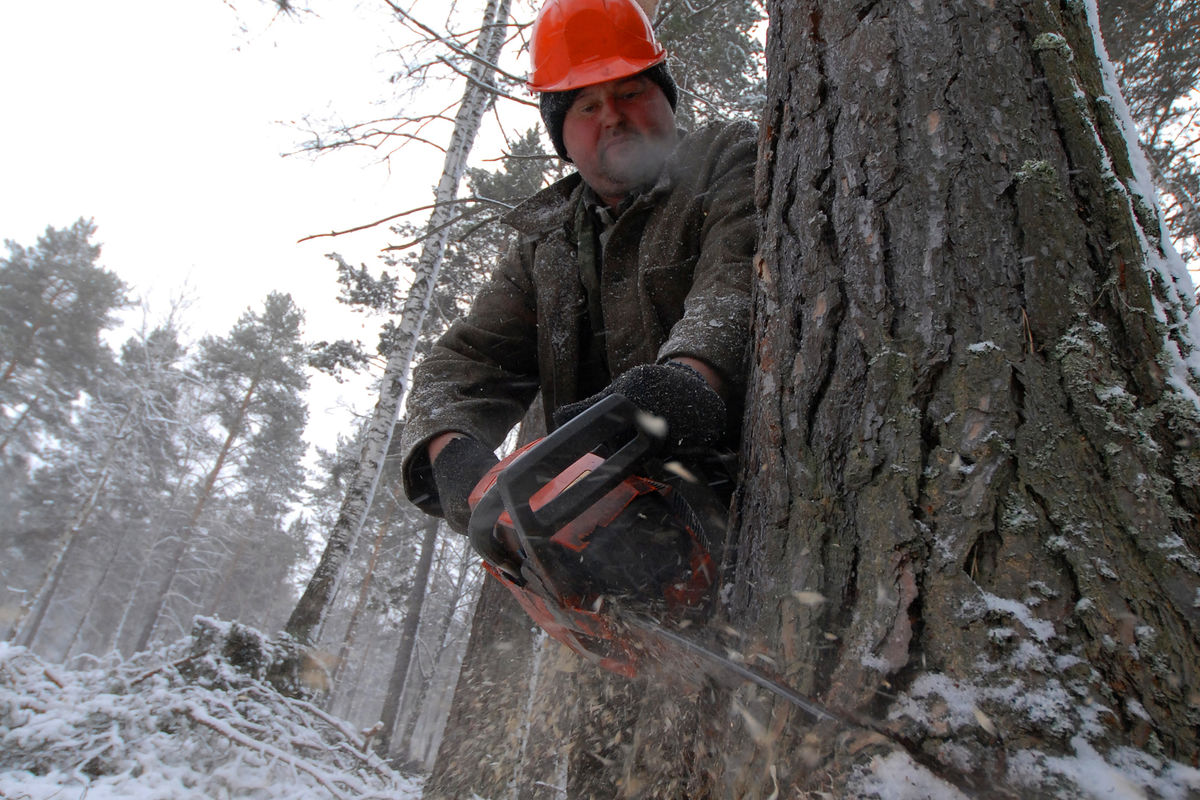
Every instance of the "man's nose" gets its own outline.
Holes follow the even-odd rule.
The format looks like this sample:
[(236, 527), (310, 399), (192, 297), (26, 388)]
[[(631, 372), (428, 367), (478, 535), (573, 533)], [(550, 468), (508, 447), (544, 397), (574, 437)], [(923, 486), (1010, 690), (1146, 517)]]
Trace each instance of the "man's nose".
[(602, 103), (600, 111), (600, 121), (603, 126), (614, 126), (619, 124), (624, 120), (625, 115), (619, 103), (612, 97), (607, 97)]

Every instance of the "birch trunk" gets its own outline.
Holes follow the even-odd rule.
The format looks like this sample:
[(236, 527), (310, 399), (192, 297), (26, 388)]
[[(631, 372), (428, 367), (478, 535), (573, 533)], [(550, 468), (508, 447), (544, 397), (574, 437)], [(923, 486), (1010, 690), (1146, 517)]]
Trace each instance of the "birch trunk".
[(416, 273), (401, 313), (398, 342), (388, 359), (377, 401), (354, 476), (347, 487), (346, 495), (318, 566), (285, 627), (286, 634), (307, 645), (316, 642), (345, 567), (345, 560), (360, 532), (371, 505), (402, 401), (407, 391), (411, 367), (439, 273), (456, 195), (493, 86), (494, 67), (505, 40), (511, 0), (489, 0), (485, 9), (474, 60), (458, 111), (435, 197), (436, 204), (425, 229), (430, 232), (424, 242)]

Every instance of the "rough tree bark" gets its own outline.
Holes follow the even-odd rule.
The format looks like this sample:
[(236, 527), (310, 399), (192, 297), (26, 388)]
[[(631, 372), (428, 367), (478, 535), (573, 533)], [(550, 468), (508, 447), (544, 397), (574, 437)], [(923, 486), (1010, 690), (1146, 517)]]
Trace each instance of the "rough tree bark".
[(765, 230), (757, 272), (755, 377), (750, 394), (734, 622), (771, 643), (790, 680), (836, 709), (871, 716), (888, 732), (782, 723), (790, 710), (770, 702), (759, 721), (773, 734), (727, 750), (722, 791), (750, 798), (824, 791), (836, 796), (872, 796), (905, 774), (970, 796), (1031, 797), (1196, 780), (1178, 771), (1198, 759), (1200, 653), (1199, 429), (1192, 309), (1156, 213), (1141, 194), (1148, 183), (1095, 46), (1090, 0), (820, 3), (772, 1), (761, 192)]
[(495, 65), (506, 36), (511, 0), (489, 0), (485, 8), (477, 45), (445, 158), (443, 172), (435, 193), (436, 205), (426, 226), (427, 234), (413, 281), (403, 307), (399, 324), (400, 337), (389, 357), (381, 383), (380, 396), (373, 413), (355, 473), (350, 482), (339, 515), (328, 538), (322, 557), (285, 627), (286, 633), (301, 643), (315, 643), (345, 567), (345, 562), (369, 511), (408, 382), (419, 338), (437, 279), (449, 230), (448, 223), (454, 214), (453, 205), (484, 112), (494, 92)]
[[(1200, 322), (1147, 191), (1149, 181), (1094, 42), (1092, 0), (874, 0), (834, 4), (813, 0), (771, 0), (766, 105), (758, 189), (764, 234), (756, 271), (753, 369), (736, 530), (736, 568), (723, 621), (743, 634), (741, 649), (835, 711), (868, 724), (813, 724), (793, 708), (749, 688), (692, 697), (665, 686), (625, 684), (564, 664), (553, 676), (526, 654), (517, 666), (542, 677), (525, 703), (469, 686), (475, 713), (454, 718), (504, 732), (495, 762), (445, 759), (463, 770), (454, 783), (490, 797), (1031, 797), (1123, 793), (1181, 796), (1200, 787), (1200, 693), (1200, 417), (1194, 341)], [(513, 749), (540, 738), (563, 748), (559, 757), (513, 765)], [(457, 741), (451, 754), (477, 752)]]

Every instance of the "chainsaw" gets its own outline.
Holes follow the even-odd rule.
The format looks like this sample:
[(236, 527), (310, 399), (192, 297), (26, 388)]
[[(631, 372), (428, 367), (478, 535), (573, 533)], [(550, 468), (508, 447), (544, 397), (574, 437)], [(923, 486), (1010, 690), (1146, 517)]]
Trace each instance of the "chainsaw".
[(610, 395), (547, 436), (528, 445), (501, 461), (477, 484), (469, 500), (472, 510), (468, 533), (474, 548), (483, 556), (485, 569), (509, 589), (526, 612), (550, 635), (586, 659), (618, 674), (635, 677), (643, 646), (608, 609), (615, 602), (633, 600), (646, 609), (674, 618), (703, 614), (717, 577), (701, 523), (686, 501), (673, 487), (636, 473), (653, 450), (656, 441), (639, 422), (640, 410), (620, 395)]
[[(551, 636), (588, 661), (632, 679), (648, 661), (676, 672), (689, 672), (687, 664), (716, 666), (723, 677), (749, 681), (788, 701), (818, 721), (846, 721), (778, 680), (688, 634), (707, 616), (716, 586), (716, 569), (703, 526), (682, 495), (671, 486), (641, 475), (657, 444), (639, 409), (620, 395), (608, 396), (548, 435), (520, 449), (493, 467), (476, 486), (469, 500), (472, 510), (468, 533), (486, 571), (507, 588), (530, 617)], [(713, 671), (700, 666), (694, 672), (712, 678)]]

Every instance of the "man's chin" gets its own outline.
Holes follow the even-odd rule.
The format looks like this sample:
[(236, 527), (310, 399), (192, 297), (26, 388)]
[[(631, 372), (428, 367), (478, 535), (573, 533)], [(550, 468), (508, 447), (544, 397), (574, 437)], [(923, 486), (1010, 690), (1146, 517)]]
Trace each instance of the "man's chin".
[(613, 183), (635, 188), (651, 183), (657, 178), (665, 163), (665, 158), (642, 158), (621, 159), (615, 158), (609, 160), (604, 164), (606, 173)]

